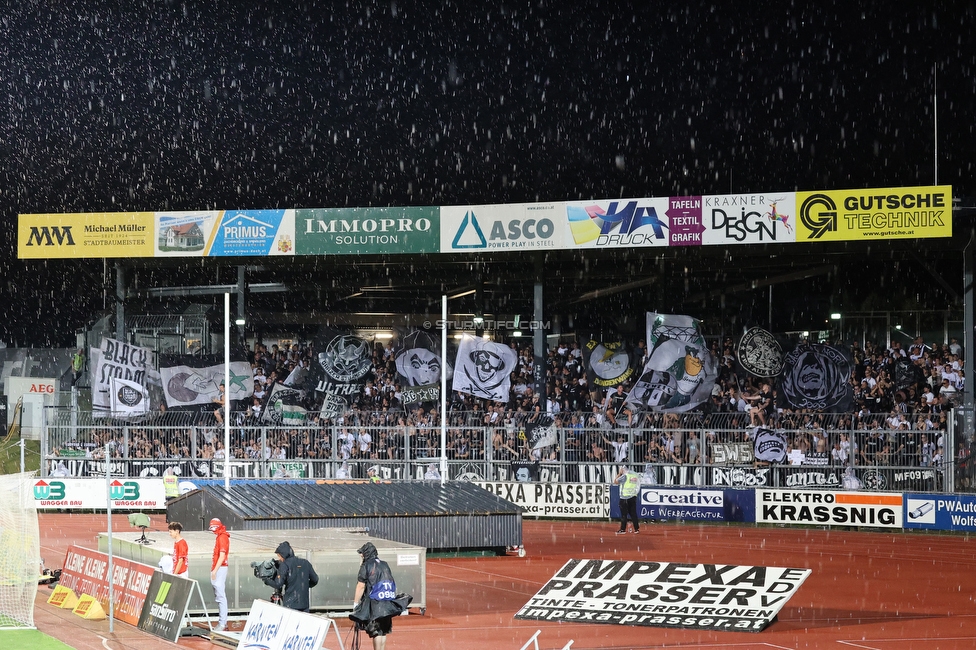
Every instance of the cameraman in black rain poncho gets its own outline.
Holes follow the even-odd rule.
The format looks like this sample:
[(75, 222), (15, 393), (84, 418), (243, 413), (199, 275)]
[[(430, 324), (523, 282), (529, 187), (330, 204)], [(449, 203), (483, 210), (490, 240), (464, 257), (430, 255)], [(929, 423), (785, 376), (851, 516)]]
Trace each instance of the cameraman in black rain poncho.
[(353, 648), (359, 648), (358, 630), (364, 629), (372, 640), (374, 650), (384, 650), (387, 635), (392, 632), (392, 617), (398, 615), (406, 609), (412, 600), (412, 596), (397, 593), (395, 582), (388, 564), (378, 558), (378, 551), (371, 542), (366, 542), (357, 551), (362, 557), (362, 562), (357, 578), (357, 583), (354, 600), (354, 612), (348, 617), (356, 623), (357, 634), (353, 642)]
[(274, 576), (261, 578), (266, 585), (282, 592), (282, 605), (288, 608), (309, 613), (310, 604), (309, 589), (317, 585), (318, 577), (314, 569), (309, 561), (295, 556), (289, 542), (284, 541), (276, 549), (276, 557), (278, 561), (278, 569)]

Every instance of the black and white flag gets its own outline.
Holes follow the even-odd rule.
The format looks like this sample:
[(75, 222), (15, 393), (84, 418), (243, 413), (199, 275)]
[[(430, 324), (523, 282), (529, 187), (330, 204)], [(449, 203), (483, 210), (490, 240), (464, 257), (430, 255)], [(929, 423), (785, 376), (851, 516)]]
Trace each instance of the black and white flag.
[(410, 404), (428, 402), (440, 401), (441, 372), (446, 371), (449, 380), (452, 376), (452, 367), (443, 363), (443, 356), (440, 352), (440, 345), (427, 333), (419, 329), (406, 335), (402, 340), (402, 344), (395, 357), (397, 372), (401, 379), (401, 400), (403, 404)]
[(695, 408), (710, 397), (712, 388), (718, 375), (717, 361), (710, 351), (703, 335), (700, 321), (690, 316), (648, 312), (646, 325), (648, 358), (641, 375), (628, 396), (627, 403), (636, 409), (663, 412), (683, 412)]
[(133, 381), (117, 378), (111, 378), (111, 416), (117, 418), (138, 417), (149, 413), (149, 393), (145, 387)]
[(152, 352), (147, 348), (132, 345), (114, 339), (104, 338), (99, 349), (91, 348), (90, 353), (92, 361), (91, 366), (92, 405), (93, 417), (109, 417), (113, 410), (113, 394), (112, 379), (122, 379), (145, 387), (152, 365)]
[(754, 447), (754, 454), (755, 460), (776, 463), (781, 463), (785, 461), (787, 457), (787, 440), (785, 432), (770, 429), (763, 427), (756, 427), (749, 434), (753, 441)]
[[(318, 350), (315, 389), (323, 398), (327, 404), (335, 405), (340, 401), (346, 406), (350, 406), (357, 400), (372, 372), (372, 347), (370, 342), (332, 327), (327, 327), (322, 330), (316, 340), (315, 349)], [(327, 410), (323, 407), (323, 414)], [(335, 410), (330, 406), (329, 410)]]
[(818, 343), (801, 343), (785, 356), (779, 384), (780, 406), (801, 409), (808, 409), (833, 413), (842, 413), (850, 410), (853, 402), (853, 388), (849, 382), (853, 368), (853, 362), (849, 350)]
[(769, 378), (776, 377), (781, 373), (783, 366), (783, 353), (782, 346), (770, 332), (758, 327), (753, 327), (744, 333), (737, 343), (735, 353), (737, 361), (747, 372), (762, 378)]
[(510, 394), (511, 382), (510, 374), (517, 365), (517, 353), (505, 344), (465, 335), (461, 340), (458, 350), (453, 381), (453, 390), (490, 400), (508, 403)]
[(553, 445), (557, 443), (557, 433), (552, 416), (542, 415), (536, 421), (526, 423), (526, 434), (528, 446), (532, 450), (539, 449)]
[[(220, 395), (219, 387), (225, 381), (225, 371), (222, 357), (215, 355), (194, 356), (190, 355), (160, 355), (160, 373), (168, 408), (186, 408), (212, 404)], [(230, 385), (226, 393), (231, 401), (250, 400), (254, 391), (253, 375), (250, 365), (247, 361), (237, 361), (232, 359), (230, 366)]]
[(306, 419), (307, 413), (302, 403), (303, 397), (303, 391), (277, 383), (272, 388), (266, 404), (262, 410), (261, 419), (279, 426), (286, 426), (303, 423)]

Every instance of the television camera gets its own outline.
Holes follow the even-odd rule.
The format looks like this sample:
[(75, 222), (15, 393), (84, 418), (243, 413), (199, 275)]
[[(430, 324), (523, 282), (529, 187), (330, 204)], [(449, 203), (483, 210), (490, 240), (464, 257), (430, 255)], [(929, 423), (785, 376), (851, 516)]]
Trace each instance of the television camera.
[[(252, 568), (255, 576), (263, 581), (267, 584), (267, 580), (274, 578), (278, 570), (278, 561), (273, 559), (262, 562), (251, 562), (250, 565)], [(269, 601), (273, 604), (282, 605), (282, 590), (276, 587)]]

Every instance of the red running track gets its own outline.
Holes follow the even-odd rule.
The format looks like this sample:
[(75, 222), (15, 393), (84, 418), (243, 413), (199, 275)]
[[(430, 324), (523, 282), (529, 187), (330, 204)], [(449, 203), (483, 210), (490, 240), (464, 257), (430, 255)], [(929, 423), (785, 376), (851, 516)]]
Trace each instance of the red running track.
[[(525, 557), (434, 558), (427, 561), (427, 613), (397, 618), (387, 645), (388, 650), (519, 648), (539, 629), (539, 647), (544, 650), (561, 648), (572, 639), (574, 650), (594, 648), (816, 648), (902, 650), (911, 648), (976, 649), (976, 550), (969, 536), (686, 524), (644, 525), (640, 535), (616, 536), (617, 523), (526, 521), (524, 525)], [(569, 558), (612, 559), (801, 567), (813, 572), (780, 613), (778, 621), (760, 633), (725, 632), (514, 620), (514, 615)], [(45, 604), (50, 590), (40, 587), (34, 616), (39, 629), (80, 650), (155, 650), (174, 646), (118, 621), (111, 636), (106, 621), (86, 621)], [(49, 568), (60, 567), (68, 544), (93, 545), (96, 533), (105, 529), (106, 515), (40, 514), (42, 554)], [(192, 649), (217, 647), (204, 639), (181, 639), (179, 647)], [(339, 621), (347, 649), (351, 638), (351, 622)], [(165, 531), (163, 516), (153, 516), (153, 531)], [(113, 523), (117, 530), (129, 529), (124, 514)], [(364, 635), (362, 648), (371, 647)]]

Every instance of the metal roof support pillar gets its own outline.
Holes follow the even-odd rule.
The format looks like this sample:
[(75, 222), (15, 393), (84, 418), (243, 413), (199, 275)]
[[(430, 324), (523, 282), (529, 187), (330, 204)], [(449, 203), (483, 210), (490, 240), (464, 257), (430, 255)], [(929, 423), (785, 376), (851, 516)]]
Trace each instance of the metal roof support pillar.
[[(964, 410), (961, 426), (956, 431), (968, 444), (973, 434), (974, 389), (976, 389), (976, 376), (974, 376), (974, 329), (973, 250), (971, 246), (974, 237), (972, 233), (969, 242), (963, 250), (964, 294), (964, 358), (965, 376), (963, 395)], [(960, 440), (952, 440), (953, 453)]]
[[(246, 276), (245, 278), (246, 267), (242, 265), (237, 267), (237, 323), (239, 324), (245, 321), (245, 306)], [(239, 334), (243, 335), (243, 325), (239, 328)]]
[(543, 318), (543, 288), (544, 266), (545, 259), (544, 253), (536, 253), (535, 262), (535, 271), (533, 328), (534, 366), (533, 373), (536, 393), (539, 397), (539, 404), (545, 413), (547, 396), (546, 391), (546, 371), (547, 363), (545, 346), (546, 340), (546, 332), (542, 324)]
[(116, 262), (115, 268), (116, 274), (116, 294), (115, 298), (116, 324), (116, 333), (115, 338), (120, 341), (126, 341), (125, 334), (125, 311), (126, 281), (125, 266), (120, 262)]

